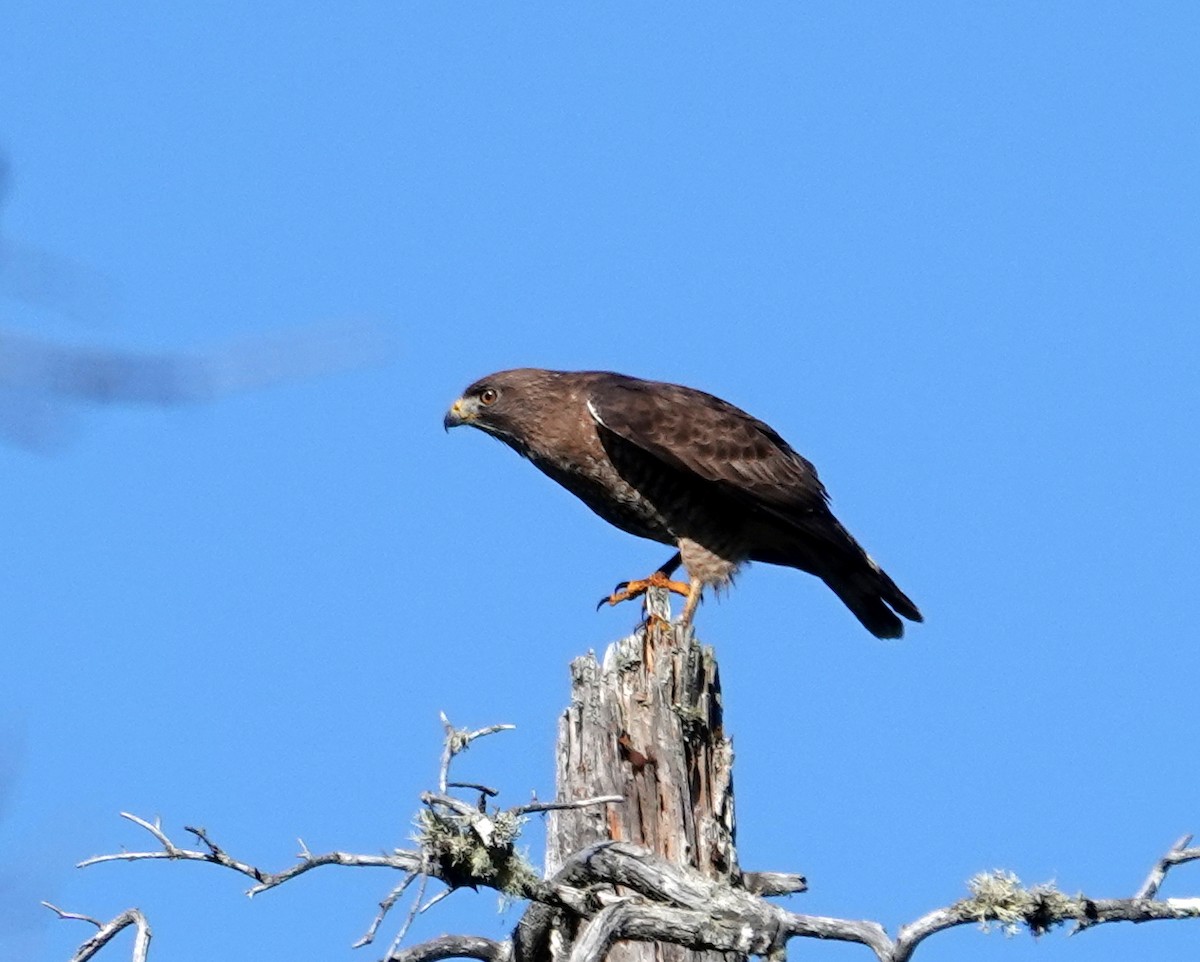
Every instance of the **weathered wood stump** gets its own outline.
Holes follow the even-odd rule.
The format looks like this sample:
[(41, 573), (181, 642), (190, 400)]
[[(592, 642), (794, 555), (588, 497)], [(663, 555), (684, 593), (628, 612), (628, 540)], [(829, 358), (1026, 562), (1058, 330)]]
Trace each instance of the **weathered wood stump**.
[[(642, 845), (676, 865), (692, 867), (711, 880), (741, 884), (736, 852), (731, 743), (724, 733), (719, 675), (713, 651), (699, 646), (691, 629), (670, 625), (665, 593), (656, 592), (647, 605), (652, 619), (632, 635), (610, 646), (600, 663), (591, 653), (572, 662), (572, 701), (559, 722), (556, 757), (557, 799), (570, 800), (611, 794), (623, 796), (627, 801), (598, 808), (556, 811), (548, 818), (547, 877), (552, 877), (574, 853), (604, 840), (619, 840)], [(675, 946), (627, 943), (616, 946), (609, 957), (620, 962), (728, 958), (720, 953), (694, 952)], [(563, 932), (563, 942), (569, 943), (572, 934)]]

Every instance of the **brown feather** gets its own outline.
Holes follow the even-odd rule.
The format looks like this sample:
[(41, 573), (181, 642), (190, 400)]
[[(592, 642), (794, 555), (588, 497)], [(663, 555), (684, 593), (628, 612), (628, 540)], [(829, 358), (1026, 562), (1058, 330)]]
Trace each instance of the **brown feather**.
[(577, 496), (604, 519), (629, 533), (679, 547), (692, 579), (718, 586), (727, 582), (741, 563), (754, 560), (794, 567), (821, 577), (870, 631), (880, 637), (899, 637), (903, 628), (898, 615), (920, 622), (920, 611), (866, 553), (829, 510), (827, 493), (814, 467), (767, 424), (712, 394), (679, 385), (643, 380), (609, 372), (571, 372), (519, 369), (492, 374), (470, 386), (447, 418), (447, 426), (468, 422), (504, 441)]

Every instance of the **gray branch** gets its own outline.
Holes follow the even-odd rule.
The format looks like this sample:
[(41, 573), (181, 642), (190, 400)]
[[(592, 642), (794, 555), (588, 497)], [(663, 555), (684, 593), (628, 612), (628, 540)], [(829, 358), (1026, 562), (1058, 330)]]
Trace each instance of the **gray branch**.
[(387, 962), (436, 962), (451, 958), (472, 958), (488, 962), (509, 962), (511, 955), (511, 942), (497, 942), (483, 937), (454, 935), (446, 935), (389, 955)]
[(1181, 837), (1171, 849), (1158, 861), (1141, 887), (1135, 895), (1133, 899), (1154, 899), (1170, 868), (1176, 865), (1190, 861), (1200, 859), (1200, 847), (1188, 847), (1193, 837), (1189, 834)]
[[(203, 848), (191, 849), (176, 845), (157, 822), (121, 813), (155, 838), (158, 850), (96, 856), (79, 864), (156, 859), (195, 861), (222, 866), (254, 880), (249, 896), (279, 885), (320, 866), (383, 867), (405, 872), (404, 879), (381, 902), (375, 919), (356, 947), (369, 944), (401, 895), (417, 880), (417, 894), (384, 962), (432, 962), (457, 956), (490, 962), (539, 962), (550, 957), (548, 947), (559, 933), (568, 932), (566, 943), (553, 957), (575, 962), (601, 962), (620, 941), (668, 943), (693, 950), (782, 958), (792, 938), (831, 940), (859, 944), (869, 948), (879, 962), (909, 962), (921, 942), (938, 932), (968, 924), (1014, 929), (1024, 926), (1037, 936), (1060, 924), (1074, 921), (1077, 929), (1108, 923), (1200, 918), (1200, 898), (1155, 898), (1170, 868), (1200, 858), (1189, 837), (1181, 838), (1156, 864), (1133, 898), (1099, 900), (1067, 895), (1051, 886), (1023, 887), (1011, 873), (992, 872), (970, 880), (970, 896), (904, 925), (893, 939), (878, 922), (799, 914), (768, 901), (766, 896), (802, 892), (806, 886), (803, 876), (778, 873), (747, 873), (714, 879), (693, 868), (676, 865), (638, 844), (603, 841), (570, 855), (551, 878), (542, 878), (512, 855), (513, 820), (524, 813), (602, 805), (622, 801), (620, 796), (601, 796), (571, 801), (532, 804), (490, 813), (441, 791), (421, 795), (429, 823), (418, 850), (372, 855), (336, 851), (314, 856), (302, 842), (297, 864), (274, 873), (230, 856), (201, 828), (188, 828)], [(405, 949), (398, 947), (414, 918), (461, 885), (488, 886), (531, 901), (510, 939), (503, 942), (472, 936), (446, 936)], [(100, 930), (80, 948), (70, 962), (87, 962), (124, 927), (137, 926), (133, 962), (145, 962), (151, 930), (135, 908), (107, 923), (54, 909), (61, 917), (88, 921)], [(439, 782), (447, 782), (449, 762), (475, 738), (505, 729), (501, 725), (466, 733), (447, 724), (447, 738)], [(426, 903), (424, 891), (430, 877), (449, 886)]]
[(446, 795), (449, 785), (449, 770), (454, 757), (467, 749), (475, 739), (502, 731), (514, 730), (516, 726), (511, 724), (500, 724), (489, 726), (473, 731), (455, 728), (443, 711), (440, 716), (445, 732), (445, 740), (441, 760), (438, 785), (440, 795)]
[(91, 959), (120, 932), (131, 925), (137, 928), (131, 958), (133, 962), (146, 962), (152, 933), (149, 924), (141, 911), (135, 908), (130, 908), (106, 923), (85, 915), (67, 912), (43, 900), (42, 904), (57, 914), (60, 919), (84, 921), (96, 926), (98, 931), (79, 946), (69, 962), (86, 962)]
[[(1067, 896), (1048, 885), (1025, 889), (1008, 873), (995, 873), (972, 880), (972, 897), (932, 912), (902, 927), (894, 940), (878, 922), (796, 914), (773, 904), (755, 892), (706, 878), (695, 870), (674, 865), (643, 848), (625, 843), (602, 843), (576, 854), (548, 884), (554, 897), (530, 906), (500, 957), (525, 962), (537, 957), (552, 921), (546, 905), (570, 906), (581, 923), (568, 955), (569, 962), (601, 962), (613, 945), (622, 940), (669, 943), (687, 948), (780, 958), (789, 939), (802, 938), (839, 941), (866, 945), (880, 962), (908, 962), (921, 942), (938, 932), (968, 924), (1026, 927), (1037, 936), (1064, 922), (1105, 923), (1200, 918), (1200, 898), (1155, 900), (1143, 897), (1101, 900)], [(1186, 839), (1163, 858), (1167, 868), (1199, 857), (1200, 852), (1186, 849)], [(418, 960), (428, 943), (410, 950)], [(628, 895), (613, 894), (617, 886)]]
[(539, 802), (535, 800), (511, 810), (515, 815), (520, 815), (554, 811), (560, 811), (585, 808), (610, 803), (620, 803), (626, 801), (623, 795), (604, 795), (585, 799), (549, 802)]
[(418, 873), (410, 871), (401, 882), (389, 892), (379, 904), (379, 911), (366, 932), (358, 941), (353, 944), (351, 948), (359, 948), (372, 943), (382, 923), (397, 901), (416, 877)]
[(409, 872), (422, 871), (422, 857), (419, 851), (395, 850), (390, 854), (373, 855), (348, 853), (338, 851), (314, 855), (303, 846), (296, 865), (278, 872), (269, 872), (233, 858), (211, 842), (203, 830), (191, 830), (206, 846), (206, 851), (189, 850), (177, 846), (166, 836), (157, 820), (153, 823), (129, 813), (121, 812), (121, 816), (135, 823), (153, 835), (162, 846), (160, 850), (125, 852), (95, 856), (78, 863), (80, 868), (105, 862), (150, 860), (159, 859), (203, 862), (222, 866), (249, 877), (256, 882), (246, 893), (250, 897), (282, 884), (313, 869), (328, 865), (337, 865), (355, 867), (380, 867)]
[(745, 889), (753, 894), (765, 896), (782, 896), (801, 893), (807, 891), (808, 887), (806, 878), (802, 875), (790, 873), (758, 872), (744, 872), (742, 878), (742, 884)]

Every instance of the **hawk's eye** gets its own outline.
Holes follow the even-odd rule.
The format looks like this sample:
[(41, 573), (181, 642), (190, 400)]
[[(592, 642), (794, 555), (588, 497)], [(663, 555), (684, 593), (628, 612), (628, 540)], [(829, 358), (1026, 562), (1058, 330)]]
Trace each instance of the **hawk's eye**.
[(486, 388), (479, 395), (480, 400), (483, 405), (492, 405), (498, 398), (499, 394), (497, 390), (493, 388)]

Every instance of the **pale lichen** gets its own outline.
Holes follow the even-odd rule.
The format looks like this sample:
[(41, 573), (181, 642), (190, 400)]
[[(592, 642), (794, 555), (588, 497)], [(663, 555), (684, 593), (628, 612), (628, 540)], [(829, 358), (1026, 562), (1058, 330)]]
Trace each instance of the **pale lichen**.
[(1067, 920), (1081, 918), (1084, 914), (1084, 899), (1079, 896), (1073, 898), (1060, 891), (1053, 883), (1042, 883), (1026, 889), (1014, 873), (1002, 869), (975, 875), (967, 884), (972, 896), (955, 904), (954, 908), (969, 920), (977, 921), (984, 930), (989, 931), (992, 923), (998, 923), (1006, 935), (1014, 935), (1024, 923), (1035, 937), (1044, 934), (1054, 926)]
[(509, 811), (497, 811), (488, 816), (481, 813), (477, 818), (451, 813), (443, 813), (427, 808), (418, 812), (416, 838), (428, 864), (437, 868), (432, 873), (452, 887), (475, 887), (482, 885), (494, 888), (509, 896), (521, 897), (539, 877), (533, 867), (514, 847), (525, 819)]

